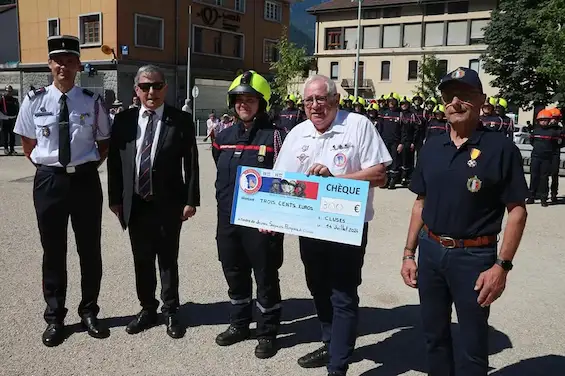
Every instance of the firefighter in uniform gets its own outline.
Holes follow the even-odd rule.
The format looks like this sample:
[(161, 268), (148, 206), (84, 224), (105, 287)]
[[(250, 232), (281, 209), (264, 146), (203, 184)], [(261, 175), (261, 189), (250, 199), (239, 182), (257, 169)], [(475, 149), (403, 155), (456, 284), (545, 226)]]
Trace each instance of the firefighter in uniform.
[(379, 107), (377, 103), (372, 103), (368, 105), (367, 115), (369, 119), (373, 124), (373, 125), (377, 126), (379, 111)]
[(400, 171), (402, 147), (401, 141), (401, 124), (399, 104), (400, 96), (396, 93), (391, 93), (387, 100), (388, 107), (379, 118), (379, 123), (378, 130), (381, 135), (389, 153), (392, 158), (392, 163), (387, 167), (388, 181), (387, 189), (395, 189), (399, 179)]
[[(556, 150), (553, 155), (551, 170), (551, 181), (550, 188), (551, 200), (553, 203), (557, 203), (557, 198), (559, 186), (559, 171), (561, 162), (560, 158), (561, 150)], [(550, 126), (554, 129), (558, 130), (563, 134), (563, 129), (560, 123), (562, 118), (562, 112), (557, 108), (551, 108), (548, 110), (552, 113), (552, 118), (550, 122)]]
[(33, 198), (43, 252), (42, 276), (44, 300), (48, 303), (43, 316), (48, 325), (42, 336), (43, 344), (49, 347), (60, 345), (65, 339), (64, 322), (67, 311), (65, 307), (67, 284), (67, 232), (69, 216), (73, 227), (80, 262), (82, 299), (78, 307), (78, 314), (89, 335), (95, 338), (106, 338), (110, 332), (96, 319), (99, 312), (98, 300), (102, 275), (101, 243), (102, 193), (98, 167), (106, 158), (109, 145), (110, 129), (109, 118), (98, 95), (74, 85), (75, 76), (81, 70), (79, 39), (73, 36), (52, 36), (48, 40), (48, 65), (53, 76), (53, 84), (30, 92), (24, 99), (13, 131), (21, 136), (24, 153), (36, 167), (33, 189)]
[(423, 145), (426, 128), (426, 122), (424, 116), (424, 110), (423, 105), (424, 101), (422, 95), (418, 93), (412, 99), (412, 111), (416, 116), (420, 125), (417, 130), (417, 132), (415, 135), (415, 155), (417, 159), (417, 157), (421, 148)]
[(445, 118), (445, 109), (444, 105), (437, 105), (434, 111), (434, 117), (427, 122), (427, 126), (425, 136), (425, 140), (428, 141), (432, 137), (433, 137), (445, 134), (447, 130), (447, 121)]
[(301, 121), (300, 110), (296, 106), (297, 99), (295, 95), (289, 94), (286, 98), (286, 108), (280, 111), (278, 118), (278, 127), (288, 132), (296, 125)]
[(353, 112), (363, 115), (366, 115), (365, 109), (366, 103), (365, 99), (361, 97), (358, 97), (354, 100), (353, 105)]
[(256, 305), (260, 312), (257, 322), (257, 334), (258, 344), (255, 349), (255, 355), (259, 358), (268, 358), (274, 356), (277, 351), (276, 336), (279, 330), (281, 311), (281, 297), (278, 272), (283, 260), (283, 238), (281, 234), (274, 235), (263, 233), (256, 229), (230, 224), (232, 201), (238, 166), (248, 166), (271, 169), (278, 151), (282, 145), (283, 131), (275, 127), (269, 120), (267, 114), (271, 92), (269, 85), (265, 78), (253, 71), (246, 71), (232, 82), (227, 95), (229, 108), (234, 108), (238, 118), (237, 123), (219, 134), (213, 146), (213, 155), (217, 168), (216, 190), (217, 206), (217, 242), (219, 257), (228, 286), (228, 294), (230, 298), (230, 326), (216, 337), (216, 343), (221, 346), (228, 346), (247, 339), (250, 335), (249, 326), (252, 320), (252, 271), (257, 285), (257, 298)]
[(386, 109), (387, 105), (387, 97), (383, 94), (377, 99), (377, 103), (379, 107), (379, 114), (380, 114)]
[(401, 142), (402, 146), (401, 157), (401, 184), (408, 187), (414, 166), (414, 155), (415, 151), (416, 137), (420, 132), (420, 128), (421, 124), (413, 111), (412, 111), (410, 99), (405, 96), (400, 100), (401, 113), (400, 111), (401, 123)]
[(499, 116), (500, 120), (500, 131), (504, 133), (509, 138), (513, 139), (514, 133), (514, 121), (508, 116), (506, 114), (508, 107), (507, 101), (503, 98), (498, 98), (496, 103), (495, 110), (495, 114)]
[(499, 131), (501, 123), (501, 119), (494, 112), (494, 107), (497, 102), (496, 98), (488, 97), (481, 109), (483, 114), (480, 116), (480, 120), (484, 127), (490, 130)]
[(548, 207), (549, 180), (552, 170), (552, 164), (554, 160), (554, 155), (559, 155), (563, 142), (563, 136), (562, 131), (551, 126), (550, 122), (552, 118), (552, 113), (548, 110), (544, 109), (538, 113), (536, 117), (538, 124), (534, 129), (530, 136), (530, 142), (533, 148), (531, 154), (530, 196), (527, 201), (528, 204), (533, 204), (536, 198), (540, 198), (542, 207)]

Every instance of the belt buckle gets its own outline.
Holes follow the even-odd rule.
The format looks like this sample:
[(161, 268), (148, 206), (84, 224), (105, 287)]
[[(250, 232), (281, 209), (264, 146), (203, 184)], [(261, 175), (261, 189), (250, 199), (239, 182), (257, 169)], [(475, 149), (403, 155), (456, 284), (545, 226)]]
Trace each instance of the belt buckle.
[(456, 240), (454, 238), (446, 236), (440, 236), (439, 238), (439, 242), (441, 246), (448, 249), (452, 249), (456, 248), (457, 244)]
[(69, 166), (65, 167), (65, 169), (66, 173), (71, 174), (76, 172), (76, 167), (74, 166)]

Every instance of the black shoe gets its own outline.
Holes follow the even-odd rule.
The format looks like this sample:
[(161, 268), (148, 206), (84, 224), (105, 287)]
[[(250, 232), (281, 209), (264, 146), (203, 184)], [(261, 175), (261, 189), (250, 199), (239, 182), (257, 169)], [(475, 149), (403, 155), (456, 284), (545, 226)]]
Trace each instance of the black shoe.
[(43, 344), (48, 347), (52, 347), (57, 346), (63, 342), (65, 338), (64, 329), (64, 325), (60, 323), (53, 324), (49, 324), (44, 332), (43, 331), (42, 340)]
[(8, 149), (4, 149), (4, 153), (5, 155), (9, 155), (9, 153), (10, 153)]
[(247, 339), (250, 337), (250, 332), (249, 328), (238, 328), (234, 326), (230, 325), (225, 331), (219, 334), (216, 338), (216, 343), (220, 346), (229, 346)]
[(542, 199), (541, 202), (541, 206), (544, 207), (548, 207), (549, 205), (546, 199)]
[(167, 329), (166, 332), (169, 336), (170, 337), (174, 339), (178, 339), (184, 337), (184, 336), (186, 332), (185, 328), (181, 325), (177, 318), (175, 314), (171, 314), (166, 317), (166, 325)]
[(90, 336), (94, 338), (100, 339), (109, 337), (110, 333), (109, 329), (100, 323), (96, 317), (92, 315), (83, 316), (81, 320), (82, 325), (87, 331)]
[(322, 367), (326, 366), (329, 362), (329, 350), (326, 344), (320, 348), (298, 359), (298, 363), (301, 367), (306, 368), (313, 368)]
[(535, 200), (535, 199), (531, 197), (526, 200), (526, 204), (534, 204)]
[(10, 151), (10, 155), (15, 156), (19, 155), (18, 154), (15, 150), (11, 150), (13, 151)]
[(392, 183), (388, 185), (388, 189), (391, 190), (395, 190), (396, 188), (396, 184), (394, 183)]
[(552, 195), (551, 198), (551, 202), (553, 203), (557, 203), (558, 200), (556, 195)]
[(255, 356), (260, 359), (265, 359), (270, 358), (277, 354), (278, 350), (277, 342), (275, 338), (258, 338), (258, 344), (255, 348)]
[(157, 316), (156, 312), (151, 312), (143, 310), (126, 326), (126, 332), (129, 334), (137, 334), (154, 326), (157, 322)]

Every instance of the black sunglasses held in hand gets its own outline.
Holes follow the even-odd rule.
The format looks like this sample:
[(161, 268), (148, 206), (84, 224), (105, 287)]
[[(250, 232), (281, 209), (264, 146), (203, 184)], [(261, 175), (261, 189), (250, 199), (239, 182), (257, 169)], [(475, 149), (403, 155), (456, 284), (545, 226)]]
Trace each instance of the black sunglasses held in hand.
[(147, 82), (143, 83), (140, 83), (137, 85), (142, 91), (147, 92), (149, 91), (151, 87), (155, 90), (160, 90), (164, 88), (165, 84), (164, 82)]

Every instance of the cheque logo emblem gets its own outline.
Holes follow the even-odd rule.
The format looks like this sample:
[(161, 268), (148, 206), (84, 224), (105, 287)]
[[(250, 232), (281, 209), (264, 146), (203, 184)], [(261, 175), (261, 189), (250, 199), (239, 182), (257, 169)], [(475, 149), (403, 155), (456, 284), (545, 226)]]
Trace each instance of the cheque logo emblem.
[(339, 153), (335, 155), (333, 161), (335, 166), (340, 168), (345, 166), (347, 162), (347, 158), (344, 153)]
[(240, 186), (244, 192), (248, 194), (252, 194), (256, 193), (261, 189), (262, 179), (260, 175), (256, 170), (248, 169), (243, 172), (240, 177)]

